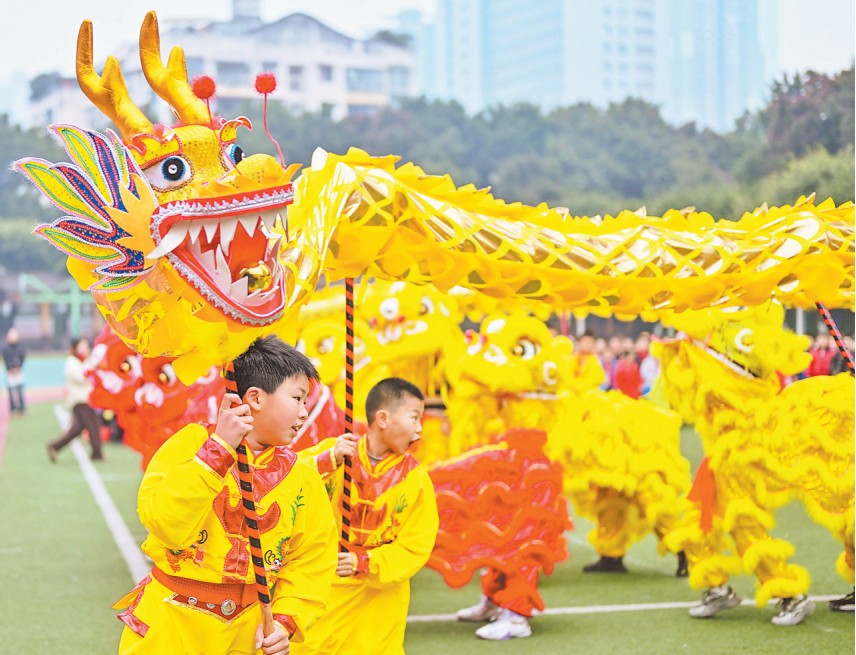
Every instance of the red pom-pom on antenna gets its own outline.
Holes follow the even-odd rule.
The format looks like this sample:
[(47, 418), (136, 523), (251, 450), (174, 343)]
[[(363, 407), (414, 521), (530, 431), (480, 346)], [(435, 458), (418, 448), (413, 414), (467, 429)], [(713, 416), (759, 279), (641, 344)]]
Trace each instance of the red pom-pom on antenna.
[(276, 79), (273, 73), (261, 73), (256, 76), (255, 85), (257, 92), (264, 94), (271, 94), (276, 88), (277, 84)]
[(208, 100), (214, 95), (216, 88), (214, 80), (208, 76), (199, 76), (192, 83), (192, 91), (197, 97), (203, 100)]

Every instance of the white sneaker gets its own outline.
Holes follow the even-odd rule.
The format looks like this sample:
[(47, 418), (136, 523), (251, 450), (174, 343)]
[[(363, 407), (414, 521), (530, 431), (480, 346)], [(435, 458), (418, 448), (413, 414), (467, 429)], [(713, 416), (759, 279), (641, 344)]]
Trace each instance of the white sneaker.
[(456, 614), (457, 620), (468, 622), (481, 622), (492, 621), (500, 614), (501, 608), (492, 602), (483, 594), (478, 604), (459, 610)]
[(689, 616), (696, 618), (708, 618), (713, 616), (722, 610), (732, 608), (738, 606), (743, 599), (733, 591), (730, 586), (722, 585), (721, 586), (709, 588), (703, 595), (701, 603), (689, 609)]
[(773, 624), (779, 626), (792, 626), (801, 623), (805, 618), (813, 613), (815, 609), (815, 604), (806, 595), (802, 594), (794, 597), (781, 599), (778, 606), (779, 610), (776, 616), (771, 620)]
[(475, 634), (480, 638), (488, 640), (506, 640), (512, 638), (525, 638), (531, 636), (532, 632), (527, 618), (506, 609), (502, 609), (494, 621), (478, 629)]

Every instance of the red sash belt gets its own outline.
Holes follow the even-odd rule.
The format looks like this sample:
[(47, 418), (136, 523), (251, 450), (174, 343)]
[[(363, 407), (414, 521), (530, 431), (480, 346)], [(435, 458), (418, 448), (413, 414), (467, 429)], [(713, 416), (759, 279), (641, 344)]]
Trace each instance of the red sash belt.
[(258, 596), (255, 585), (238, 583), (209, 583), (170, 575), (155, 566), (151, 573), (152, 577), (168, 589), (177, 595), (174, 600), (200, 609), (204, 609), (227, 619), (235, 616), (258, 600)]

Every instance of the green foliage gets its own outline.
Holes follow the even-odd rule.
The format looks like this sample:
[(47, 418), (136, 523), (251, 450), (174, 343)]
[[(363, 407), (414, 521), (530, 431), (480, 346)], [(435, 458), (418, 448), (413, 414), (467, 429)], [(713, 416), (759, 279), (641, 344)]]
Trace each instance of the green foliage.
[(760, 180), (755, 197), (764, 199), (771, 205), (779, 205), (793, 203), (798, 196), (812, 192), (817, 194), (816, 203), (831, 197), (837, 204), (854, 199), (854, 178), (856, 174), (854, 163), (854, 151), (852, 143), (835, 154), (828, 153), (823, 147), (810, 152), (803, 157), (791, 159), (784, 169), (775, 172)]
[(9, 165), (17, 159), (28, 157), (40, 157), (53, 162), (62, 160), (64, 152), (50, 137), (48, 131), (43, 128), (25, 130), (19, 126), (10, 123), (8, 115), (0, 115), (0, 160), (3, 164), (0, 168), (0, 216), (29, 216), (46, 219), (56, 215), (56, 210), (41, 201), (39, 192), (18, 173), (10, 169)]
[(65, 270), (66, 257), (52, 246), (45, 240), (31, 233), (38, 223), (34, 219), (0, 217), (0, 264), (7, 270), (13, 272), (50, 272), (62, 275)]

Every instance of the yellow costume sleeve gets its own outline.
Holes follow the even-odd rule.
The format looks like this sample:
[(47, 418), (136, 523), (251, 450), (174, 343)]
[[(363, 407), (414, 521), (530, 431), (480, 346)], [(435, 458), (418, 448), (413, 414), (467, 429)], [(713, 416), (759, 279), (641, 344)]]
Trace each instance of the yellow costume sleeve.
[[(138, 514), (143, 525), (168, 548), (178, 550), (189, 548), (196, 540), (205, 517), (211, 510), (213, 500), (223, 488), (225, 475), (236, 460), (237, 454), (232, 448), (216, 435), (208, 436), (205, 428), (197, 424), (190, 424), (168, 439), (154, 455), (147, 468), (138, 493)], [(208, 458), (205, 453), (214, 453)], [(216, 459), (217, 465), (211, 465)]]
[(278, 573), (272, 599), (272, 613), (291, 616), (297, 627), (291, 641), (302, 642), (306, 630), (320, 618), (326, 606), (337, 563), (336, 529), (331, 507), (323, 484), (317, 473), (307, 463), (298, 460), (289, 476), (299, 475), (302, 479), (301, 496), (292, 508), (294, 515), (294, 526), (282, 567)]
[(425, 565), (434, 546), (439, 525), (439, 521), (435, 494), (433, 485), (424, 467), (420, 466), (400, 484), (419, 489), (413, 494), (417, 498), (410, 515), (393, 542), (369, 550), (369, 574), (382, 584), (390, 584), (409, 580)]
[(307, 464), (321, 475), (322, 479), (326, 479), (336, 470), (337, 466), (333, 453), (333, 449), (337, 440), (336, 438), (328, 438), (311, 447), (304, 449), (297, 453), (299, 461), (305, 462)]

